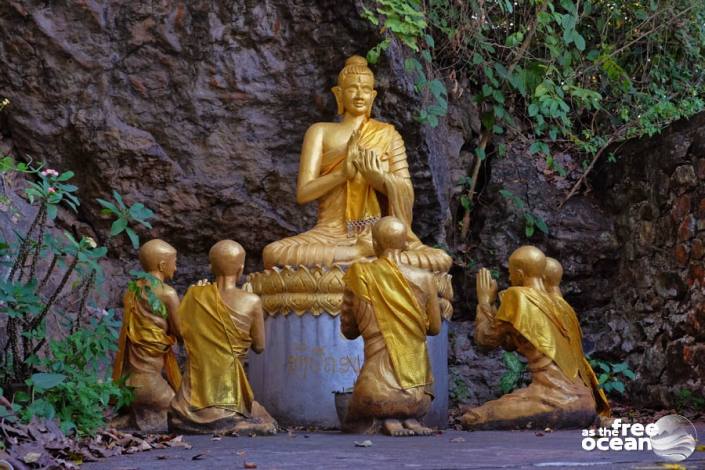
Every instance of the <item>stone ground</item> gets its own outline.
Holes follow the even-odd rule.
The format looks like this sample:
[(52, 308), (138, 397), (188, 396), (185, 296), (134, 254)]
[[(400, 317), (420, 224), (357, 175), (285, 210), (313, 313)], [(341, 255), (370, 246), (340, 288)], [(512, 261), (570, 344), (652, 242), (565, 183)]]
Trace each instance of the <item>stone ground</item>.
[[(429, 437), (392, 438), (385, 436), (365, 436), (347, 435), (336, 432), (281, 434), (271, 437), (225, 437), (216, 441), (210, 436), (190, 436), (186, 439), (194, 447), (186, 449), (157, 450), (112, 458), (81, 466), (82, 470), (96, 470), (100, 469), (123, 470), (237, 469), (242, 468), (273, 469), (313, 468), (338, 469), (377, 468), (392, 469), (495, 469), (504, 468), (521, 469), (552, 468), (563, 469), (593, 467), (608, 469), (705, 469), (705, 452), (697, 451), (679, 467), (666, 465), (650, 451), (616, 452), (585, 451), (581, 449), (581, 431), (569, 430), (544, 433), (529, 431), (495, 431), (471, 432), (448, 431)], [(696, 425), (701, 444), (705, 435), (705, 422)], [(355, 446), (355, 441), (361, 442), (368, 439), (372, 441), (372, 446), (364, 448)]]

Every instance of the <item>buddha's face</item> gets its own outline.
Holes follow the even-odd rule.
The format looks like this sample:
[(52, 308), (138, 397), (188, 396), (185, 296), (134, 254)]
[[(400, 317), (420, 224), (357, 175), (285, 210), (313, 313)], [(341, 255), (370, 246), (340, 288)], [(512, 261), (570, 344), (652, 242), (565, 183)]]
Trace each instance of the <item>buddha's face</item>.
[(346, 76), (340, 86), (333, 88), (337, 99), (341, 102), (344, 112), (355, 116), (364, 115), (370, 115), (373, 102), (376, 96), (376, 92), (374, 89), (374, 81), (373, 77), (367, 74), (351, 74)]

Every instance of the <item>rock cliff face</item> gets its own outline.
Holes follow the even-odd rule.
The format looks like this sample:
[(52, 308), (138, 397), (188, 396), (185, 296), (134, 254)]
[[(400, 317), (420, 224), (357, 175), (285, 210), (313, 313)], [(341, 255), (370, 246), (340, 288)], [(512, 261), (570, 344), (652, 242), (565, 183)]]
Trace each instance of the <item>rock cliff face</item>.
[[(94, 197), (106, 197), (114, 187), (131, 202), (141, 201), (157, 213), (154, 230), (142, 237), (163, 237), (176, 246), (182, 255), (183, 279), (203, 274), (207, 249), (220, 238), (235, 238), (247, 248), (251, 270), (260, 266), (261, 250), (267, 243), (306, 230), (314, 224), (315, 206), (298, 207), (294, 197), (300, 145), (305, 131), (311, 123), (335, 118), (335, 102), (330, 91), (347, 56), (366, 53), (381, 38), (359, 15), (353, 2), (272, 0), (264, 2), (254, 1), (75, 2), (56, 4), (5, 1), (0, 7), (0, 93), (12, 100), (3, 134), (12, 138), (15, 155), (26, 155), (76, 172), (84, 204), (78, 217), (99, 229), (106, 229)], [(395, 124), (405, 138), (417, 193), (415, 231), (430, 244), (444, 240), (450, 182), (448, 166), (463, 145), (463, 135), (444, 126), (431, 131), (422, 128), (413, 118), (418, 99), (403, 68), (403, 56), (399, 48), (392, 48), (380, 67), (375, 67), (380, 92), (375, 109), (376, 117)], [(130, 253), (128, 246), (117, 246), (118, 253)]]
[[(83, 204), (76, 219), (64, 212), (62, 220), (99, 239), (109, 229), (94, 200), (116, 189), (130, 202), (143, 202), (157, 213), (153, 231), (140, 233), (143, 239), (161, 236), (180, 251), (179, 289), (207, 273), (206, 250), (218, 239), (235, 238), (248, 250), (248, 270), (261, 268), (261, 250), (267, 243), (305, 230), (314, 224), (315, 207), (295, 204), (295, 188), (300, 146), (305, 131), (312, 122), (335, 119), (335, 104), (330, 90), (347, 56), (364, 53), (381, 38), (359, 15), (354, 2), (283, 0), (253, 1), (49, 2), (7, 0), (0, 5), (0, 94), (13, 102), (0, 117), (3, 150), (76, 172)], [(375, 69), (379, 90), (374, 117), (394, 123), (405, 138), (416, 194), (414, 230), (430, 245), (447, 242), (467, 268), (455, 268), (457, 322), (451, 333), (451, 393), (456, 400), (477, 403), (498, 395), (499, 355), (476, 351), (471, 339), (474, 310), (474, 271), (479, 265), (497, 269), (506, 284), (506, 259), (522, 243), (532, 242), (563, 262), (566, 272), (563, 289), (581, 318), (588, 350), (613, 361), (626, 359), (639, 374), (629, 391), (638, 404), (669, 405), (680, 388), (702, 389), (705, 372), (704, 242), (705, 115), (673, 126), (661, 136), (623, 146), (616, 164), (603, 163), (590, 180), (592, 191), (572, 198), (560, 211), (556, 208), (572, 182), (551, 173), (518, 142), (510, 142), (507, 158), (491, 158), (482, 171), (482, 192), (475, 208), (469, 242), (456, 240), (454, 184), (470, 170), (477, 117), (468, 91), (453, 100), (448, 118), (435, 130), (413, 120), (421, 101), (403, 68), (404, 52), (394, 44)], [(107, 267), (112, 278), (110, 303), (117, 304), (127, 271), (134, 266), (136, 255), (125, 239), (110, 246), (113, 259)], [(527, 239), (524, 233), (526, 212), (544, 218), (550, 234), (538, 233)], [(521, 208), (501, 189), (508, 190), (525, 204)], [(575, 163), (565, 156), (558, 156), (569, 170)]]
[(659, 136), (629, 143), (620, 150), (621, 157), (615, 165), (604, 164), (594, 178), (595, 192), (602, 195), (603, 206), (613, 219), (620, 248), (616, 274), (610, 282), (611, 301), (608, 307), (586, 318), (595, 333), (596, 348), (614, 356), (627, 358), (639, 376), (631, 391), (634, 399), (648, 406), (659, 406), (665, 403), (673, 404), (685, 390), (697, 397), (705, 394), (705, 114), (701, 114), (688, 121), (676, 123)]

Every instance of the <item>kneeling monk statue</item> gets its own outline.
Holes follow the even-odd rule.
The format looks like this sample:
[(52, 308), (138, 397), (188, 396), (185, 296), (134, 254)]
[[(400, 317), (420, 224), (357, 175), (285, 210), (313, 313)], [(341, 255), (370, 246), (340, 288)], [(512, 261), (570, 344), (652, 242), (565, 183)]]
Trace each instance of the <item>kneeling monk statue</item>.
[(179, 309), (179, 330), (187, 352), (187, 361), (182, 385), (171, 404), (169, 419), (169, 429), (192, 433), (233, 432), (242, 433), (275, 434), (277, 424), (255, 400), (242, 363), (250, 347), (257, 353), (261, 353), (265, 348), (264, 321), (260, 299), (255, 295), (237, 288), (237, 281), (242, 274), (245, 260), (245, 252), (241, 245), (231, 240), (224, 240), (214, 244), (209, 253), (210, 266), (215, 278), (214, 284), (191, 286), (185, 295)]
[(394, 126), (371, 118), (372, 108), (376, 96), (374, 76), (363, 57), (351, 56), (338, 76), (337, 85), (332, 88), (342, 120), (338, 122), (318, 122), (309, 127), (303, 139), (297, 185), (297, 201), (301, 204), (318, 201), (318, 215), (315, 227), (306, 232), (271, 243), (264, 248), (263, 259), (265, 268), (289, 265), (321, 266), (346, 265), (361, 258), (374, 256), (370, 228), (381, 216), (390, 215), (399, 218), (406, 224), (406, 244), (399, 257), (405, 263), (434, 272), (447, 272), (453, 261), (444, 251), (424, 245), (411, 230), (414, 195), (404, 141)]
[(372, 228), (373, 245), (378, 258), (374, 261), (353, 263), (344, 278), (346, 286), (341, 315), (341, 331), (346, 338), (354, 339), (362, 335), (364, 342), (364, 363), (355, 384), (343, 428), (347, 432), (376, 432), (380, 430), (394, 436), (431, 435), (431, 429), (421, 425), (418, 420), (427, 413), (431, 405), (433, 380), (426, 341), (427, 335), (437, 335), (441, 328), (441, 318), (435, 285), (431, 273), (400, 262), (407, 239), (408, 228), (400, 219), (389, 216), (381, 219)]
[(493, 306), (497, 296), (497, 283), (492, 278), (489, 270), (482, 268), (477, 277), (478, 306), (475, 327), (475, 340), (479, 345), (492, 348), (500, 346), (508, 350), (515, 350), (526, 358), (533, 382), (528, 386), (466, 411), (462, 418), (463, 425), (469, 429), (519, 429), (530, 425), (536, 428), (585, 428), (594, 423), (598, 413), (608, 412), (609, 406), (594, 377), (593, 372), (583, 354), (580, 329), (574, 313), (565, 301), (557, 301), (557, 295), (548, 293), (543, 282), (547, 260), (542, 251), (532, 246), (522, 246), (510, 256), (509, 265), (511, 287), (500, 294), (499, 310)]
[[(148, 286), (149, 281), (141, 280), (136, 282), (137, 290), (151, 288), (153, 292), (166, 308), (163, 312), (153, 311), (145, 295), (138, 295), (135, 289), (128, 289), (124, 296), (124, 309), (117, 353), (113, 370), (113, 380), (118, 381), (126, 375), (126, 385), (134, 389), (134, 400), (130, 407), (129, 426), (133, 426), (143, 431), (156, 432), (167, 431), (167, 412), (170, 403), (180, 385), (181, 379), (177, 361), (172, 348), (176, 342), (176, 318), (179, 299), (175, 290), (164, 282), (172, 278), (176, 270), (177, 251), (170, 244), (158, 239), (154, 239), (145, 243), (139, 250), (139, 258), (142, 268), (157, 280), (156, 285)], [(166, 379), (161, 375), (164, 370)]]

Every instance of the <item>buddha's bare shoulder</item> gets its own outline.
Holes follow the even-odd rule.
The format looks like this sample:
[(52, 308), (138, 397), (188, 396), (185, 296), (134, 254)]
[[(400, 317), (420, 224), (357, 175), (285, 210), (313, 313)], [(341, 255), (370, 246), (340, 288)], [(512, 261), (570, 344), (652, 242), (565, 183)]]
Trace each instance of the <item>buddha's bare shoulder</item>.
[(249, 308), (253, 308), (261, 305), (261, 300), (259, 296), (255, 294), (242, 290), (238, 290), (238, 302), (241, 302), (245, 306)]
[(336, 122), (317, 122), (310, 125), (306, 133), (308, 135), (322, 135), (334, 130), (338, 129), (340, 127), (340, 123)]
[(178, 299), (178, 295), (175, 289), (169, 285), (165, 283), (161, 283), (160, 285), (155, 288), (155, 293), (162, 299), (174, 299), (174, 298)]

